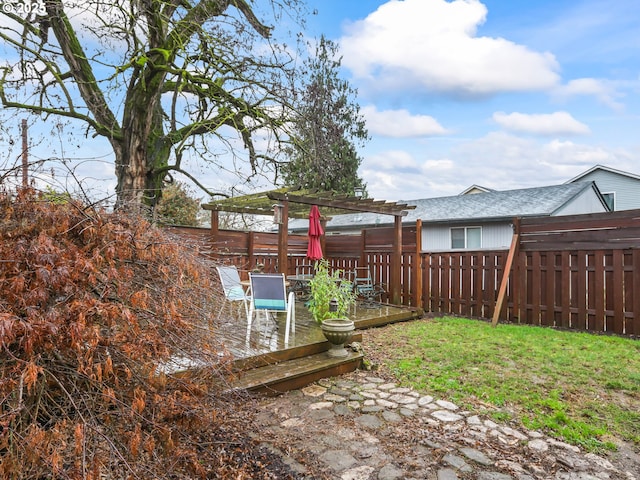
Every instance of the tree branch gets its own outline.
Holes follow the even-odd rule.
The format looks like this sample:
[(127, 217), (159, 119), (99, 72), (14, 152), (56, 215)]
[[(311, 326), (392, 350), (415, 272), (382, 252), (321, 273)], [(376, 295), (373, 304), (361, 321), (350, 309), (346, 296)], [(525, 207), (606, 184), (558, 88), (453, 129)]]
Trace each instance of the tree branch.
[(220, 15), (232, 5), (240, 11), (255, 30), (259, 34), (264, 38), (270, 37), (271, 28), (264, 25), (259, 21), (248, 4), (245, 0), (203, 0), (188, 12), (182, 20), (178, 22), (173, 30), (167, 37), (167, 45), (171, 45), (169, 49), (186, 44), (191, 37), (207, 20)]
[[(52, 28), (60, 46), (64, 57), (69, 66), (72, 75), (83, 99), (95, 117), (97, 122), (105, 127), (107, 132), (112, 134), (121, 129), (103, 94), (94, 75), (92, 67), (84, 51), (66, 14), (61, 0), (47, 0), (46, 5)], [(105, 130), (99, 130), (98, 134), (105, 135)]]

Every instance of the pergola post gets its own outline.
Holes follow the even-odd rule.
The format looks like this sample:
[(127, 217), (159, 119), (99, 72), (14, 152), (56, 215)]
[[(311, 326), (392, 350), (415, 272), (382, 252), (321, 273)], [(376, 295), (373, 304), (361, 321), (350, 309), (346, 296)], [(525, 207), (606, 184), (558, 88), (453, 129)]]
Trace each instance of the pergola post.
[(214, 239), (216, 238), (219, 232), (219, 212), (216, 210), (211, 210), (211, 232)]
[(281, 222), (278, 229), (278, 272), (288, 275), (288, 226), (289, 204), (289, 200), (281, 200), (282, 210)]
[(390, 285), (391, 303), (395, 305), (400, 305), (402, 258), (402, 216), (398, 215), (394, 215), (394, 238), (391, 262), (391, 272)]
[(422, 292), (423, 288), (422, 261), (422, 219), (416, 219), (416, 250), (412, 266), (412, 306), (422, 308)]

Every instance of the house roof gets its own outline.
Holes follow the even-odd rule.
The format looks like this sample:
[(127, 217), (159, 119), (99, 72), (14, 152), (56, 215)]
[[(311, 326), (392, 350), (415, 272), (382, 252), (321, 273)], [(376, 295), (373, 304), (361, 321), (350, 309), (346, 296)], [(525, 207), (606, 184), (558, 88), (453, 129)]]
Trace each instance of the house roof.
[(566, 183), (570, 183), (580, 181), (586, 176), (595, 171), (600, 170), (620, 175), (635, 179), (640, 180), (640, 175), (635, 174), (615, 169), (606, 166), (600, 165), (595, 165), (595, 166), (582, 173), (575, 177), (567, 181)]
[[(409, 205), (415, 205), (415, 209), (410, 211), (402, 222), (414, 222), (418, 219), (432, 223), (454, 223), (472, 220), (481, 221), (492, 221), (507, 220), (516, 217), (543, 216), (551, 216), (586, 190), (593, 188), (602, 201), (601, 195), (594, 182), (577, 182), (568, 184), (502, 191), (492, 191), (470, 195), (460, 195), (405, 201)], [(391, 223), (389, 217), (368, 213), (335, 216), (327, 224), (327, 228), (341, 229), (355, 226), (366, 227)], [(293, 230), (297, 230), (299, 226), (295, 221), (288, 226)], [(300, 227), (307, 228), (306, 223)]]

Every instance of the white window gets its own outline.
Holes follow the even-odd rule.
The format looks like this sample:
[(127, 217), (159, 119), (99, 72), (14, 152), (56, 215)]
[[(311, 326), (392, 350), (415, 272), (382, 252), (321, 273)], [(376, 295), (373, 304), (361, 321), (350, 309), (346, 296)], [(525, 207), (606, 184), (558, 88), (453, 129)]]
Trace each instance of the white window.
[(482, 232), (481, 227), (458, 227), (454, 228), (451, 228), (451, 249), (479, 249), (482, 245)]
[(611, 211), (615, 211), (615, 192), (610, 192), (612, 193), (602, 193), (602, 195), (604, 199), (606, 204), (607, 204)]

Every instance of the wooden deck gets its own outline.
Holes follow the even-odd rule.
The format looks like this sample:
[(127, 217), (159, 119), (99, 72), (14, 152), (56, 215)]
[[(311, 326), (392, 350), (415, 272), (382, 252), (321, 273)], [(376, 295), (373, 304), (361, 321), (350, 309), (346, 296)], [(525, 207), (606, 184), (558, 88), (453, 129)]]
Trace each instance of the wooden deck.
[[(230, 309), (226, 311), (217, 327), (225, 346), (234, 358), (235, 377), (231, 381), (232, 389), (244, 389), (269, 394), (275, 394), (300, 387), (319, 379), (342, 374), (357, 369), (361, 364), (363, 357), (362, 351), (353, 351), (345, 358), (331, 358), (326, 353), (330, 345), (325, 339), (318, 324), (312, 319), (303, 303), (299, 301), (296, 305), (296, 327), (286, 344), (284, 340), (285, 314), (271, 315), (267, 319), (261, 314), (258, 321), (254, 320), (250, 329), (247, 329), (247, 321), (243, 310)], [(422, 310), (381, 304), (373, 308), (356, 307), (350, 316), (357, 328), (352, 341), (361, 342), (362, 336), (359, 330), (422, 317)]]

